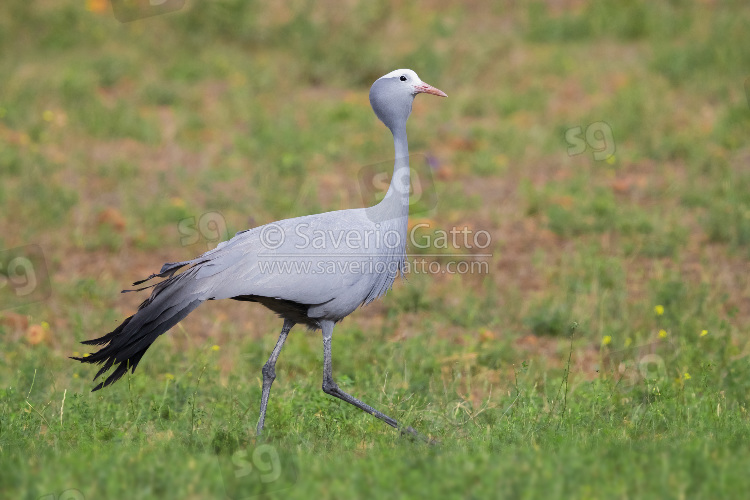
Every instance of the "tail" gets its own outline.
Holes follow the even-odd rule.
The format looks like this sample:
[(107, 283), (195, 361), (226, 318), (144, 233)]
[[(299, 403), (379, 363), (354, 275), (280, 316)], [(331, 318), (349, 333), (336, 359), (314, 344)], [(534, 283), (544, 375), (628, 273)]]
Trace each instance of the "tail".
[(116, 364), (114, 371), (91, 391), (96, 391), (111, 384), (121, 378), (130, 368), (133, 373), (148, 348), (160, 336), (174, 326), (208, 298), (206, 289), (199, 286), (199, 281), (194, 278), (199, 266), (193, 267), (174, 277), (174, 274), (179, 267), (171, 267), (167, 272), (153, 276), (135, 284), (139, 284), (156, 276), (168, 278), (155, 285), (150, 297), (143, 302), (136, 313), (126, 319), (113, 331), (99, 338), (81, 342), (88, 345), (107, 345), (96, 352), (84, 357), (76, 357), (70, 358), (86, 363), (104, 364), (95, 376), (94, 381)]

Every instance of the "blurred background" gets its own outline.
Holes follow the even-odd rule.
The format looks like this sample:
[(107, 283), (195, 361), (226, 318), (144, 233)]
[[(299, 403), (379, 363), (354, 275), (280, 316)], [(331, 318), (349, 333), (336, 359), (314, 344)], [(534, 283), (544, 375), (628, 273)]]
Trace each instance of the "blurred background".
[[(403, 495), (543, 492), (552, 485), (559, 494), (583, 496), (592, 484), (574, 473), (595, 468), (604, 479), (645, 461), (660, 468), (658, 453), (609, 459), (573, 447), (564, 458), (549, 452), (556, 442), (587, 442), (583, 429), (600, 428), (635, 441), (685, 435), (701, 414), (737, 414), (735, 425), (747, 428), (750, 223), (750, 7), (740, 0), (473, 2), (422, 1), (168, 1), (157, 11), (144, 1), (5, 0), (0, 8), (0, 455), (7, 454), (0, 482), (28, 499), (72, 490), (83, 499), (108, 496), (204, 498), (229, 487), (214, 459), (253, 446), (261, 370), (282, 323), (262, 307), (234, 302), (206, 304), (153, 346), (132, 378), (93, 395), (88, 392), (95, 370), (66, 359), (86, 351), (77, 342), (107, 333), (133, 312), (146, 295), (118, 293), (167, 263), (192, 258), (243, 229), (285, 218), (370, 204), (361, 182), (363, 169), (391, 171), (392, 139), (368, 105), (371, 82), (396, 68), (411, 68), (450, 98), (417, 97), (408, 127), (410, 149), (436, 204), (413, 213), (412, 224), (425, 224), (422, 237), (453, 229), (489, 233), (488, 258), (465, 246), (447, 250), (487, 264), (482, 272), (411, 274), (383, 299), (351, 315), (336, 329), (334, 374), (343, 388), (446, 443), (454, 454), (404, 466), (408, 451), (393, 430), (320, 392), (320, 336), (295, 329), (279, 361), (267, 426), (279, 452), (294, 464), (276, 485), (288, 487), (285, 497), (348, 496), (398, 484)], [(675, 481), (695, 495), (697, 466), (739, 439), (732, 425), (732, 439), (676, 456)], [(645, 491), (675, 492), (669, 481), (647, 480), (606, 491), (638, 496)], [(443, 265), (457, 257), (433, 257), (446, 248), (410, 248)], [(663, 404), (652, 419), (631, 413)], [(513, 458), (492, 456), (510, 448)], [(565, 421), (579, 418), (566, 435)], [(418, 474), (408, 481), (402, 466)]]

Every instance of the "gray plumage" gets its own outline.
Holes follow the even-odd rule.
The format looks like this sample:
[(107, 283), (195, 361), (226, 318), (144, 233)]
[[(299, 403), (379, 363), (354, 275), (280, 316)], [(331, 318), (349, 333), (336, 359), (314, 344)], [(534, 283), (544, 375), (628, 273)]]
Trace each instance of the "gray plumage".
[[(323, 388), (325, 392), (348, 402), (400, 429), (397, 422), (340, 390), (332, 379), (331, 340), (334, 325), (362, 305), (369, 303), (387, 292), (404, 266), (409, 197), (409, 165), (406, 125), (416, 93), (445, 94), (421, 81), (414, 71), (404, 69), (392, 72), (377, 80), (370, 89), (370, 101), (375, 113), (393, 134), (395, 151), (394, 174), (385, 198), (374, 207), (336, 211), (288, 219), (240, 232), (232, 238), (193, 260), (165, 264), (159, 272), (133, 284), (138, 286), (154, 278), (164, 278), (160, 282), (140, 289), (153, 288), (150, 297), (116, 329), (100, 338), (82, 342), (89, 345), (105, 345), (90, 356), (73, 358), (81, 362), (103, 364), (93, 380), (114, 367), (113, 371), (92, 390), (96, 391), (116, 381), (129, 370), (134, 371), (149, 346), (206, 300), (232, 299), (260, 303), (284, 319), (281, 335), (263, 371), (263, 391), (257, 432), (262, 432), (270, 389), (275, 376), (275, 363), (290, 329), (296, 324), (322, 330), (324, 343), (324, 367)], [(409, 433), (417, 434), (412, 428), (402, 428)]]

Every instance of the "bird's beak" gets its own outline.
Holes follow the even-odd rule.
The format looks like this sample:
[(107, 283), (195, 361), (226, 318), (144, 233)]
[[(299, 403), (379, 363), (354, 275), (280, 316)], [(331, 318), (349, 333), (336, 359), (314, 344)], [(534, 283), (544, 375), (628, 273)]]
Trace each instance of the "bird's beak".
[(414, 86), (416, 93), (426, 93), (434, 95), (443, 97), (447, 97), (447, 94), (440, 90), (426, 83), (422, 82), (421, 84)]

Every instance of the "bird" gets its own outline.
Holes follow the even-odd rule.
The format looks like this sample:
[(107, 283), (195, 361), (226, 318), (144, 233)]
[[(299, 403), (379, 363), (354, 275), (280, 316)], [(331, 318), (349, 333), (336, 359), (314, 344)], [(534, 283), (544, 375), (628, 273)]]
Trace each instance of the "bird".
[(256, 432), (260, 437), (264, 428), (271, 387), (276, 377), (275, 366), (290, 331), (297, 324), (321, 331), (323, 343), (323, 391), (360, 409), (406, 434), (422, 437), (416, 430), (397, 421), (340, 389), (334, 380), (332, 370), (332, 338), (335, 325), (357, 309), (384, 295), (405, 268), (410, 182), (409, 156), (406, 127), (416, 95), (424, 93), (447, 98), (444, 92), (424, 82), (411, 69), (397, 69), (377, 79), (370, 88), (369, 101), (376, 116), (392, 132), (395, 154), (393, 173), (388, 190), (380, 202), (370, 207), (340, 210), (282, 220), (239, 232), (233, 237), (194, 259), (164, 264), (160, 271), (132, 284), (137, 287), (154, 279), (151, 285), (124, 292), (154, 289), (133, 314), (112, 331), (98, 338), (82, 341), (84, 345), (103, 346), (98, 351), (73, 359), (81, 362), (102, 365), (93, 381), (114, 368), (92, 391), (96, 391), (117, 381), (130, 369), (133, 373), (147, 350), (157, 338), (168, 331), (205, 301), (227, 299), (260, 303), (284, 320), (278, 340), (262, 370), (262, 387), (260, 411)]

